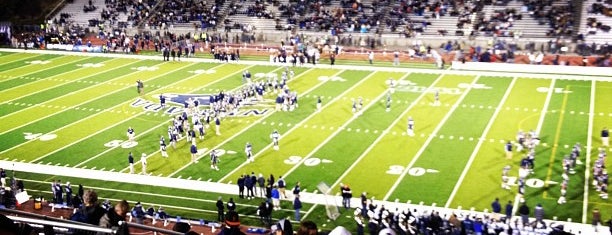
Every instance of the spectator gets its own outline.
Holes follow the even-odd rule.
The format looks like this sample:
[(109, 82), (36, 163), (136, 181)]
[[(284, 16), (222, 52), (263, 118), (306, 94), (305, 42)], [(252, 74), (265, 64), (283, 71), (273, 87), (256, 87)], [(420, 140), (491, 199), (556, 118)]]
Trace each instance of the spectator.
[(294, 187), (292, 191), (293, 195), (296, 197), (298, 197), (301, 191), (300, 186), (300, 182), (298, 181)]
[(530, 210), (526, 203), (524, 203), (520, 206), (519, 211), (519, 213), (521, 217), (523, 225), (525, 225), (529, 224), (529, 216)]
[(318, 232), (317, 226), (314, 222), (310, 221), (304, 221), (300, 223), (300, 227), (297, 232), (297, 235), (316, 235)]
[(244, 198), (245, 179), (244, 175), (241, 175), (237, 181), (237, 184), (239, 188), (239, 196), (240, 198)]
[(135, 219), (136, 223), (141, 224), (145, 223), (144, 222), (145, 212), (140, 202), (137, 202), (131, 212), (132, 217)]
[(513, 206), (512, 201), (508, 201), (508, 204), (507, 202), (505, 209), (506, 219), (508, 222), (512, 218), (513, 212)]
[(499, 198), (495, 198), (494, 203), (493, 201), (491, 205), (492, 209), (492, 212), (495, 214), (493, 215), (495, 219), (498, 219), (499, 215), (500, 212), (501, 214), (501, 206), (499, 202)]
[(227, 203), (228, 215), (231, 212), (235, 211), (236, 207), (236, 205), (233, 199), (234, 198), (230, 198), (230, 199)]
[(224, 204), (220, 195), (216, 203), (216, 205), (218, 213), (218, 221), (220, 222), (224, 221)]
[(123, 200), (116, 204), (113, 210), (109, 210), (100, 220), (99, 225), (100, 226), (105, 228), (118, 227), (121, 229), (119, 230), (126, 232), (122, 234), (129, 234), (127, 231), (127, 226), (121, 226), (120, 228), (119, 221), (125, 221), (126, 219), (127, 214), (129, 210), (129, 205), (127, 201)]
[(99, 205), (98, 201), (98, 197), (96, 192), (92, 190), (85, 190), (83, 197), (83, 205), (71, 216), (71, 220), (76, 221), (82, 222), (94, 225), (99, 225), (101, 217), (103, 217), (106, 211)]
[(544, 223), (544, 207), (543, 209), (542, 204), (538, 203), (538, 204), (535, 208), (534, 213), (533, 211), (537, 224), (537, 222)]
[(258, 179), (257, 177), (257, 181), (259, 188), (259, 196), (264, 197), (266, 193), (265, 192), (265, 177), (264, 179), (263, 174), (260, 173)]
[(295, 219), (296, 221), (300, 221), (300, 211), (302, 207), (302, 204), (299, 198), (299, 194), (294, 196), (296, 197), (295, 198), (293, 203), (293, 207), (295, 211)]

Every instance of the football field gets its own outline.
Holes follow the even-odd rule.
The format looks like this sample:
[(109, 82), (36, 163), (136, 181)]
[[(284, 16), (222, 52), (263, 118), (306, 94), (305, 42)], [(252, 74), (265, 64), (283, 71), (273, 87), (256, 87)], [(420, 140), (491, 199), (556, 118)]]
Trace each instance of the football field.
[[(296, 73), (287, 83), (291, 91), (297, 92), (299, 107), (292, 111), (275, 111), (274, 92), (266, 94), (263, 101), (254, 102), (221, 118), (220, 135), (215, 135), (213, 122), (203, 140), (197, 140), (200, 162), (191, 164), (190, 145), (184, 138), (178, 142), (176, 148), (168, 147), (169, 158), (163, 158), (159, 151), (159, 136), (166, 136), (172, 117), (182, 114), (183, 104), (169, 102), (166, 108), (159, 107), (159, 94), (173, 98), (188, 95), (205, 96), (241, 90), (244, 86), (241, 73), (248, 69), (256, 82), (279, 76), (285, 67), (275, 65), (195, 62), (166, 62), (138, 57), (99, 57), (76, 54), (44, 54), (3, 52), (0, 59), (0, 160), (62, 167), (66, 171), (76, 168), (99, 171), (128, 173), (127, 155), (131, 151), (138, 161), (142, 153), (149, 155), (147, 171), (151, 176), (234, 184), (239, 175), (252, 172), (284, 177), (291, 188), (298, 180), (307, 192), (314, 192), (319, 182), (326, 182), (337, 194), (341, 183), (350, 185), (355, 198), (363, 192), (376, 199), (484, 211), (496, 197), (504, 204), (509, 200), (516, 201), (518, 168), (527, 151), (514, 151), (512, 159), (507, 159), (503, 148), (507, 141), (516, 142), (517, 132), (535, 130), (542, 140), (536, 148), (534, 171), (526, 182), (525, 202), (533, 209), (538, 202), (544, 206), (547, 218), (590, 223), (591, 210), (598, 207), (604, 220), (612, 218), (612, 203), (599, 197), (592, 184), (592, 167), (601, 146), (600, 130), (612, 126), (612, 80), (559, 79), (552, 75), (532, 75), (505, 73), (460, 73), (449, 70), (387, 69), (363, 66), (331, 68), (327, 65), (289, 68)], [(180, 190), (152, 185), (103, 181), (87, 174), (79, 178), (62, 177), (62, 172), (50, 172), (46, 174), (16, 173), (35, 194), (49, 195), (49, 182), (57, 178), (97, 189), (102, 198), (123, 199), (165, 205), (173, 214), (214, 219), (216, 195), (199, 192), (207, 189)], [(578, 142), (581, 152), (575, 174), (570, 174), (566, 204), (558, 205), (563, 170), (562, 160)], [(324, 207), (308, 204), (303, 209), (304, 216), (324, 224)], [(211, 169), (208, 159), (211, 149), (219, 149), (222, 154), (218, 171)], [(510, 164), (510, 190), (502, 189), (501, 169)], [(255, 162), (246, 164), (244, 148), (247, 142), (252, 143)], [(238, 200), (244, 207), (243, 214), (253, 213), (258, 202)], [(273, 149), (270, 134), (275, 129), (281, 134), (279, 150)], [(136, 142), (126, 141), (128, 126), (136, 130)], [(360, 112), (353, 113), (352, 103), (360, 98), (364, 101)], [(284, 209), (276, 217), (292, 215), (290, 202), (285, 202)], [(406, 134), (409, 116), (415, 121), (414, 135)], [(144, 95), (137, 94), (136, 83), (140, 79), (144, 84)], [(353, 227), (349, 219), (344, 216), (336, 223), (349, 223)], [(316, 109), (317, 97), (322, 99), (321, 110)], [(435, 105), (435, 92), (439, 92), (440, 105)], [(390, 90), (389, 79), (395, 80), (395, 87)], [(137, 162), (136, 173), (142, 170)], [(340, 210), (345, 216), (353, 213)]]

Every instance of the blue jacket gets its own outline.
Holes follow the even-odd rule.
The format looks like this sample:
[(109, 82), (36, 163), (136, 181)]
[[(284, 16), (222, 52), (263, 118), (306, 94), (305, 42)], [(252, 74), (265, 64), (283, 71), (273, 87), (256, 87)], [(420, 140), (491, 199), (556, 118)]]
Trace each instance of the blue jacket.
[(294, 201), (294, 202), (293, 206), (295, 210), (301, 209), (302, 208), (302, 204), (299, 198), (297, 196)]

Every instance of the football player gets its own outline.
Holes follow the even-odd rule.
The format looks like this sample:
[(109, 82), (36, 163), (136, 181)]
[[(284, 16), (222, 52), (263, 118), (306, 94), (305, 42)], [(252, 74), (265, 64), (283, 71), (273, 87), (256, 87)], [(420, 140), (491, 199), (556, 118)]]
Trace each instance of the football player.
[(272, 139), (273, 143), (274, 147), (273, 145), (274, 150), (279, 150), (279, 141), (280, 135), (277, 130), (274, 130), (270, 135), (271, 140)]
[(507, 165), (503, 168), (502, 173), (502, 183), (501, 185), (503, 189), (510, 189), (510, 185), (508, 184), (509, 180), (509, 172), (511, 168), (511, 166), (509, 165)]
[(219, 169), (217, 165), (218, 161), (218, 157), (217, 150), (215, 149), (210, 152), (211, 165), (211, 169), (217, 170), (218, 171)]
[(133, 142), (135, 138), (135, 133), (134, 129), (130, 126), (127, 130), (127, 133), (128, 141)]
[(414, 136), (414, 121), (412, 117), (410, 115), (408, 118), (408, 123), (407, 134), (410, 136)]
[(252, 151), (252, 145), (248, 142), (247, 142), (245, 147), (246, 161), (249, 162), (254, 162)]
[(168, 155), (166, 151), (166, 145), (165, 140), (163, 136), (164, 135), (160, 136), (160, 150), (162, 157), (168, 157)]
[(196, 143), (192, 143), (191, 148), (190, 146), (191, 159), (192, 163), (197, 163), (197, 156), (198, 150), (195, 144)]

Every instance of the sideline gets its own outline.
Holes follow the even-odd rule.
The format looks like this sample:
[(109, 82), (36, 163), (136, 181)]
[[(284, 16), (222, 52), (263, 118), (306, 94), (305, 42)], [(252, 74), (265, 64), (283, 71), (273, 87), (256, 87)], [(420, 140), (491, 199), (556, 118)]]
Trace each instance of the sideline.
[[(532, 65), (528, 65), (520, 64), (520, 66), (514, 66), (511, 68), (504, 68), (503, 71), (491, 71), (498, 67), (512, 66), (514, 64), (488, 63), (474, 63), (469, 66), (460, 67), (452, 66), (463, 70), (451, 70), (429, 69), (407, 68), (382, 67), (368, 66), (334, 65), (334, 68), (342, 70), (353, 70), (376, 71), (394, 72), (433, 73), (437, 74), (443, 71), (447, 74), (457, 75), (478, 76), (491, 76), (495, 77), (504, 76), (551, 79), (584, 80), (607, 81), (612, 83), (612, 79), (609, 75), (610, 68), (570, 66)], [(162, 56), (131, 55), (121, 54), (88, 53), (87, 56), (117, 58), (123, 58), (157, 60), (163, 60)], [(48, 50), (31, 50), (0, 48), (0, 52), (14, 52), (29, 53), (48, 54), (73, 55), (77, 52), (56, 51)], [(559, 68), (565, 67), (569, 67), (571, 73), (578, 74), (588, 74), (595, 70), (604, 69), (602, 77), (562, 74), (551, 74), (559, 72)], [(262, 65), (275, 66), (280, 64), (274, 64), (264, 61), (247, 61), (241, 60), (233, 63), (248, 65)], [(184, 58), (184, 62), (225, 63), (220, 61), (212, 59), (192, 58)], [(303, 67), (311, 68), (318, 66), (306, 63)], [(319, 68), (328, 68), (329, 66), (318, 65)], [(291, 64), (282, 64), (286, 66)]]

